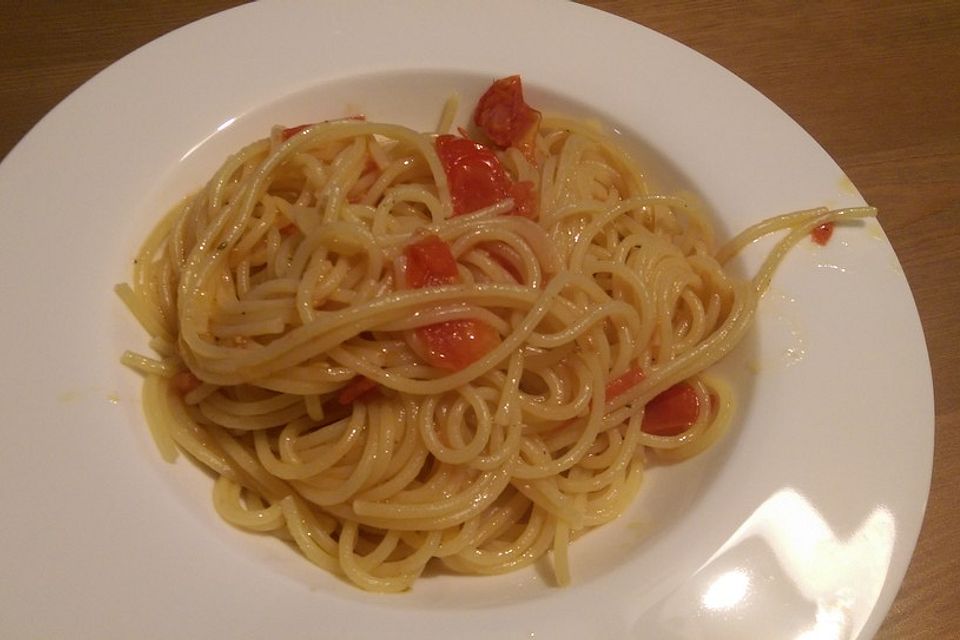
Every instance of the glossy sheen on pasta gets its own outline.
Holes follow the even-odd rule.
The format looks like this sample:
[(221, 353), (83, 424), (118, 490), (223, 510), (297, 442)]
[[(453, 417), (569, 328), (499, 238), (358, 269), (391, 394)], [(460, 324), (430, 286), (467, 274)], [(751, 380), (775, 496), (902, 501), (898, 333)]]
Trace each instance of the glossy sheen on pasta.
[[(718, 252), (708, 220), (681, 198), (647, 192), (640, 169), (596, 128), (578, 121), (543, 118), (530, 155), (513, 148), (496, 153), (512, 180), (532, 182), (537, 199), (537, 219), (514, 215), (512, 199), (457, 217), (432, 134), (360, 120), (333, 121), (274, 133), (229, 157), (202, 190), (177, 206), (148, 237), (135, 263), (133, 281), (117, 290), (150, 334), (156, 359), (125, 353), (125, 362), (145, 372), (144, 409), (154, 436), (168, 460), (181, 448), (215, 473), (214, 503), (222, 518), (242, 529), (272, 533), (295, 544), (309, 560), (369, 591), (400, 591), (409, 588), (427, 566), (474, 575), (513, 571), (549, 554), (558, 584), (569, 582), (568, 543), (590, 529), (619, 517), (640, 489), (647, 455), (679, 459), (700, 452), (720, 435), (731, 411), (729, 392), (702, 372), (732, 349), (748, 329), (759, 297), (785, 250), (825, 221), (873, 214), (872, 210), (812, 211), (781, 217), (749, 230)], [(497, 332), (493, 350), (458, 371), (430, 366), (410, 344), (417, 328), (466, 318), (481, 322)], [(404, 288), (404, 249), (430, 232), (447, 244), (457, 263), (457, 283)], [(654, 435), (643, 430), (646, 403), (684, 380), (694, 392), (700, 410), (693, 426), (676, 435)], [(756, 237), (781, 228), (791, 229), (754, 280), (739, 280), (725, 271), (722, 263)]]

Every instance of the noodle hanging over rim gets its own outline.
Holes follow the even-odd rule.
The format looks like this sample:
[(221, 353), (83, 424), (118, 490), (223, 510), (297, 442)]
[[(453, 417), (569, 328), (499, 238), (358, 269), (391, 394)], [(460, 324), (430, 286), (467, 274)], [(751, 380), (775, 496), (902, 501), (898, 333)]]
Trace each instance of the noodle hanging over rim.
[[(733, 410), (729, 388), (705, 371), (735, 347), (750, 326), (759, 300), (786, 251), (814, 231), (840, 221), (876, 215), (874, 208), (813, 209), (766, 220), (717, 248), (709, 220), (684, 198), (649, 192), (639, 167), (596, 126), (576, 120), (544, 116), (524, 103), (519, 76), (495, 81), (473, 112), (477, 131), (449, 134), (456, 101), (445, 107), (437, 134), (353, 118), (275, 130), (229, 157), (201, 190), (176, 206), (147, 237), (135, 261), (132, 283), (118, 285), (117, 292), (149, 334), (155, 358), (126, 352), (122, 361), (145, 374), (143, 410), (163, 458), (172, 461), (181, 449), (215, 474), (214, 505), (223, 519), (244, 530), (270, 533), (297, 546), (308, 560), (368, 591), (406, 591), (430, 564), (470, 575), (512, 571), (550, 555), (557, 584), (570, 583), (569, 544), (588, 530), (618, 518), (639, 491), (648, 455), (673, 462), (700, 453), (723, 435)], [(723, 265), (754, 239), (787, 230), (753, 279), (736, 278)]]

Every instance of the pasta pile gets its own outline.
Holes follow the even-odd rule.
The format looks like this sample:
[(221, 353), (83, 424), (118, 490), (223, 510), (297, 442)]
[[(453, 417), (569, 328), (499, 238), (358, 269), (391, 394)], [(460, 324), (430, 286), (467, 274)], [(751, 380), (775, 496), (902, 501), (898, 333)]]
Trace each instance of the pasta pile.
[[(144, 413), (163, 455), (172, 461), (179, 447), (215, 474), (214, 507), (225, 520), (244, 530), (271, 533), (292, 543), (312, 562), (366, 590), (389, 592), (407, 590), (428, 566), (466, 574), (500, 574), (551, 556), (557, 584), (570, 582), (568, 548), (572, 539), (623, 514), (640, 488), (647, 456), (676, 461), (700, 452), (721, 436), (733, 408), (729, 390), (704, 371), (733, 349), (749, 327), (759, 299), (783, 253), (813, 229), (836, 220), (873, 214), (873, 209), (813, 210), (773, 219), (748, 230), (719, 250), (706, 216), (679, 197), (649, 192), (636, 164), (595, 126), (571, 119), (540, 117), (523, 145), (469, 144), (447, 133), (454, 108), (446, 109), (440, 129), (449, 143), (500, 164), (507, 196), (477, 210), (463, 211), (438, 135), (354, 118), (274, 131), (229, 157), (200, 191), (176, 206), (149, 235), (135, 261), (132, 283), (116, 289), (149, 333), (156, 358), (126, 353), (123, 361), (144, 373)], [(754, 280), (737, 279), (724, 269), (725, 262), (757, 236), (789, 228)]]

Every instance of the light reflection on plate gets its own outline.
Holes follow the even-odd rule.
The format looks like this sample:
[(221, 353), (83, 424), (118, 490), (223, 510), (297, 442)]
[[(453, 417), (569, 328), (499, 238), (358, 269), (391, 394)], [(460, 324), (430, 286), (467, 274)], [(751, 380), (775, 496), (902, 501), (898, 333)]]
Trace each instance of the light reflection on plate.
[(896, 524), (893, 514), (884, 506), (877, 506), (855, 530), (842, 540), (809, 501), (791, 489), (782, 489), (765, 500), (703, 567), (679, 589), (639, 619), (636, 629), (657, 630), (652, 635), (659, 638), (706, 637), (722, 640), (726, 638), (766, 637), (772, 630), (768, 619), (775, 617), (784, 636), (801, 640), (831, 640), (855, 637), (862, 630), (887, 576), (896, 538)]
[[(598, 117), (619, 130), (664, 187), (694, 191), (716, 215), (725, 234), (774, 213), (812, 206), (858, 205), (861, 197), (823, 150), (775, 106), (723, 69), (661, 35), (572, 3), (500, 1), (465, 8), (457, 3), (259, 3), (221, 14), (168, 35), (112, 66), (55, 109), (0, 166), (0, 209), (7, 232), (0, 240), (4, 292), (3, 349), (10, 375), (0, 397), (0, 486), (4, 487), (5, 517), (0, 524), (0, 617), (12, 635), (174, 637), (208, 635), (254, 638), (269, 634), (408, 637), (621, 638), (782, 637), (811, 640), (870, 636), (879, 625), (907, 566), (925, 506), (932, 452), (933, 405), (925, 347), (909, 289), (879, 225), (839, 229), (827, 248), (794, 251), (773, 282), (785, 305), (768, 295), (744, 349), (721, 366), (742, 395), (735, 432), (720, 446), (688, 464), (651, 470), (641, 498), (624, 518), (583, 538), (573, 546), (574, 586), (561, 591), (547, 587), (535, 569), (495, 578), (428, 577), (402, 597), (362, 594), (312, 567), (281, 543), (233, 531), (216, 518), (210, 505), (210, 481), (190, 464), (164, 465), (154, 450), (140, 416), (138, 380), (116, 363), (121, 350), (144, 340), (111, 293), (113, 283), (128, 277), (128, 262), (146, 229), (168, 206), (198, 185), (226, 154), (278, 122), (290, 124), (362, 109), (367, 116), (429, 129), (445, 96), (457, 89), (469, 105), (492, 77), (520, 72), (537, 106)], [(802, 327), (802, 357), (784, 362), (785, 327)], [(763, 246), (747, 253), (740, 269), (756, 268)], [(485, 45), (494, 32), (500, 47)]]

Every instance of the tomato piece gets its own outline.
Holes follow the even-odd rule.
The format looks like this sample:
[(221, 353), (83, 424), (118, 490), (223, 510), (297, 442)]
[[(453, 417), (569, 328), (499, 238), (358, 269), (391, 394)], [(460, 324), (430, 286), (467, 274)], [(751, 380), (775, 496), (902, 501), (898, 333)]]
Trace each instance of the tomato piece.
[(821, 246), (826, 245), (832, 236), (835, 224), (832, 222), (826, 222), (814, 228), (811, 232), (811, 236), (813, 241)]
[(495, 162), (500, 165), (492, 151), (483, 145), (470, 139), (466, 135), (458, 136), (450, 134), (441, 134), (436, 139), (435, 144), (438, 155), (445, 169), (455, 164), (465, 157), (480, 154), (486, 156), (493, 156)]
[(342, 405), (349, 405), (358, 399), (368, 396), (372, 392), (379, 389), (379, 385), (374, 381), (362, 376), (357, 376), (349, 381), (340, 391), (338, 395), (338, 403)]
[(534, 184), (529, 181), (513, 182), (493, 151), (483, 145), (466, 138), (446, 134), (437, 137), (436, 148), (447, 178), (454, 206), (454, 215), (469, 213), (495, 204), (508, 198), (514, 199), (515, 204), (514, 214), (536, 219), (538, 212), (537, 196)]
[(509, 177), (488, 159), (480, 155), (476, 155), (463, 158), (448, 170), (448, 177), (455, 214), (470, 213), (496, 204), (508, 198), (512, 186)]
[(606, 393), (605, 397), (607, 402), (612, 400), (631, 389), (641, 382), (645, 377), (643, 370), (638, 367), (634, 367), (609, 382), (606, 387)]
[(404, 252), (406, 260), (405, 283), (408, 288), (421, 288), (455, 283), (459, 281), (459, 273), (456, 261), (448, 244), (436, 235), (430, 234), (422, 237), (405, 247)]
[(415, 332), (419, 348), (418, 353), (425, 362), (434, 367), (450, 371), (458, 371), (480, 359), (500, 343), (499, 334), (489, 325), (481, 321), (469, 319), (447, 321), (418, 328)]
[(515, 146), (528, 156), (532, 158), (533, 140), (538, 130), (541, 117), (540, 112), (532, 108), (524, 101), (521, 78), (518, 74), (497, 80), (491, 85), (479, 100), (474, 115), (474, 121), (494, 143), (502, 147)]
[[(442, 322), (417, 328), (407, 336), (416, 353), (429, 365), (449, 371), (458, 371), (473, 363), (498, 345), (500, 341), (499, 335), (494, 328), (484, 322), (471, 319), (461, 319)], [(406, 246), (404, 250), (406, 260), (405, 287), (420, 288), (457, 283), (460, 279), (456, 261), (448, 244), (436, 235), (430, 234), (422, 237)]]
[(684, 381), (669, 388), (652, 399), (646, 406), (641, 429), (648, 434), (662, 436), (673, 436), (681, 434), (692, 426), (698, 419), (700, 412), (700, 406), (699, 399), (693, 387)]
[(515, 206), (513, 214), (518, 215), (534, 220), (538, 218), (538, 199), (533, 182), (529, 181), (520, 181), (512, 185), (511, 190), (511, 196), (514, 200)]
[(446, 134), (437, 137), (436, 147), (447, 178), (454, 207), (454, 215), (469, 213), (490, 206), (510, 197), (513, 183), (493, 151), (483, 145), (461, 137)]

